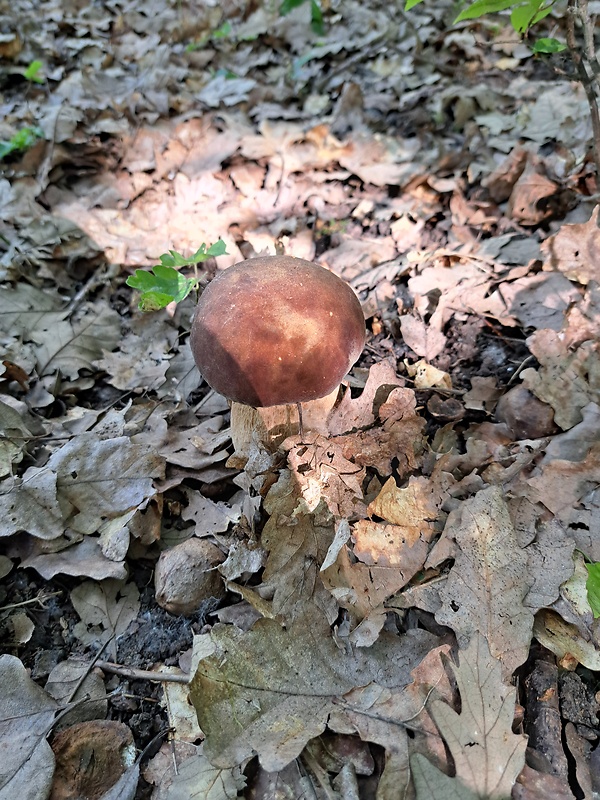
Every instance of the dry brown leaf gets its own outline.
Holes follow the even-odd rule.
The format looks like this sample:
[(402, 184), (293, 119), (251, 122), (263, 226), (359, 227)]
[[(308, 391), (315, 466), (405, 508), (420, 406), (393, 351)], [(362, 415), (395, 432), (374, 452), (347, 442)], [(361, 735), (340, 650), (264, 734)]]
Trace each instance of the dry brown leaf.
[(316, 434), (309, 434), (304, 437), (304, 441), (291, 449), (288, 454), (288, 462), (305, 503), (305, 509), (310, 512), (314, 511), (321, 501), (325, 502), (332, 514), (338, 517), (353, 518), (364, 510), (362, 485), (366, 472), (364, 467), (344, 457), (343, 442)]
[(461, 712), (457, 713), (450, 705), (436, 698), (430, 703), (430, 712), (449, 748), (454, 762), (455, 777), (450, 778), (419, 754), (410, 759), (418, 797), (429, 797), (435, 800), (456, 796), (467, 798), (505, 798), (510, 796), (513, 785), (525, 763), (526, 735), (512, 733), (516, 695), (515, 689), (503, 683), (500, 663), (491, 653), (484, 636), (476, 632), (465, 650), (460, 653), (458, 665), (452, 665), (461, 700)]
[(408, 346), (419, 356), (423, 357), (429, 362), (431, 361), (442, 352), (446, 344), (446, 337), (441, 331), (431, 327), (421, 320), (412, 315), (404, 315), (400, 317), (400, 325), (403, 339)]
[(597, 282), (600, 274), (600, 225), (599, 220), (600, 206), (596, 205), (590, 219), (584, 223), (562, 225), (557, 233), (547, 239), (542, 245), (542, 250), (546, 256), (545, 268), (559, 271), (564, 274), (570, 279), (585, 285), (593, 280)]
[(164, 744), (160, 751), (149, 764), (143, 775), (146, 780), (157, 785), (153, 796), (154, 800), (175, 800), (181, 798), (203, 797), (209, 800), (234, 800), (245, 787), (246, 780), (240, 767), (229, 769), (221, 769), (212, 765), (203, 753), (204, 745), (199, 746), (175, 741)]
[(272, 611), (274, 615), (280, 614), (287, 619), (294, 619), (308, 601), (325, 610), (327, 617), (332, 622), (338, 611), (336, 604), (323, 585), (319, 572), (334, 537), (334, 522), (324, 503), (311, 514), (302, 509), (303, 502), (293, 477), (288, 471), (282, 471), (278, 481), (269, 491), (264, 501), (264, 507), (269, 516), (261, 535), (261, 545), (269, 554), (263, 576), (263, 584), (272, 594)]
[[(328, 724), (331, 729), (343, 732), (357, 732), (363, 741), (375, 742), (386, 749), (385, 767), (377, 790), (385, 797), (398, 797), (398, 787), (410, 785), (409, 754), (416, 752), (426, 752), (439, 768), (446, 768), (448, 762), (443, 743), (429, 712), (427, 698), (433, 687), (437, 696), (452, 704), (454, 697), (454, 692), (443, 664), (443, 657), (449, 655), (449, 645), (441, 645), (431, 650), (411, 672), (412, 682), (398, 691), (373, 684), (355, 689), (345, 695), (331, 716)], [(407, 730), (411, 731), (411, 738), (407, 737)]]
[(17, 797), (48, 797), (55, 764), (54, 756), (46, 738), (52, 723), (57, 707), (55, 700), (31, 680), (23, 664), (14, 655), (0, 655), (0, 680), (4, 688), (0, 704), (0, 745), (3, 755), (0, 765), (0, 793), (4, 798)]
[(554, 421), (564, 430), (571, 428), (582, 420), (582, 409), (591, 402), (600, 403), (600, 343), (593, 341), (584, 341), (575, 351), (570, 350), (562, 334), (552, 330), (538, 330), (527, 341), (528, 347), (541, 364), (539, 371), (532, 368), (524, 370), (521, 375), (524, 386), (544, 402), (549, 403), (554, 410)]
[(370, 648), (344, 650), (332, 638), (328, 622), (310, 604), (296, 621), (284, 628), (278, 620), (260, 619), (247, 634), (230, 625), (215, 625), (209, 635), (213, 653), (200, 661), (191, 685), (191, 698), (198, 712), (200, 726), (206, 735), (205, 752), (213, 765), (231, 768), (256, 753), (264, 768), (271, 771), (280, 769), (297, 757), (308, 740), (322, 733), (332, 712), (337, 709), (341, 697), (357, 687), (375, 683), (374, 692), (379, 693), (383, 687), (398, 691), (410, 682), (410, 673), (437, 643), (436, 638), (424, 631), (411, 631), (403, 637), (382, 635)]
[(370, 369), (364, 389), (358, 398), (353, 399), (348, 391), (344, 395), (339, 405), (330, 416), (328, 426), (330, 435), (339, 435), (354, 429), (358, 429), (373, 425), (376, 419), (376, 400), (383, 402), (393, 388), (403, 386), (403, 381), (396, 374), (395, 364), (392, 359), (385, 359), (374, 364)]
[(536, 225), (553, 214), (553, 209), (548, 201), (558, 192), (558, 185), (540, 172), (541, 167), (535, 158), (530, 157), (529, 162), (515, 183), (508, 202), (507, 213), (510, 217), (524, 225)]
[(533, 612), (523, 604), (533, 581), (529, 574), (526, 554), (519, 546), (507, 505), (500, 487), (491, 487), (481, 491), (461, 506), (458, 519), (453, 520), (452, 535), (460, 548), (446, 583), (439, 591), (443, 606), (436, 614), (436, 621), (454, 629), (460, 644), (464, 647), (477, 632), (486, 638), (493, 656), (501, 661), (504, 676), (510, 676), (516, 667), (525, 661), (529, 648), (533, 623)]

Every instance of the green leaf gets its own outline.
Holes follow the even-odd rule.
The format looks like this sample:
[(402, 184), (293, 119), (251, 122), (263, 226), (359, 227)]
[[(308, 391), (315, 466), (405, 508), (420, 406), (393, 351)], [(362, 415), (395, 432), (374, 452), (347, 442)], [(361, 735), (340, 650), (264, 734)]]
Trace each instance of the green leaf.
[(162, 265), (156, 265), (150, 271), (138, 269), (134, 274), (127, 279), (126, 284), (131, 287), (140, 290), (142, 294), (139, 305), (141, 310), (156, 310), (164, 307), (172, 302), (181, 302), (197, 284), (197, 280), (193, 278), (186, 278), (173, 268)]
[(476, 0), (470, 6), (459, 14), (454, 21), (455, 24), (461, 21), (472, 19), (482, 16), (489, 13), (494, 13), (514, 7), (521, 4), (513, 0)]
[(532, 48), (533, 53), (545, 54), (549, 54), (561, 52), (566, 49), (566, 45), (554, 38), (541, 38), (536, 41)]
[(594, 563), (586, 563), (586, 568), (588, 572), (588, 577), (586, 583), (586, 588), (588, 597), (588, 601), (592, 609), (594, 618), (600, 617), (600, 562), (596, 562)]
[(229, 21), (225, 21), (222, 25), (213, 31), (212, 32), (210, 38), (215, 39), (226, 38), (231, 32), (231, 25)]
[(407, 11), (411, 10), (414, 7), (424, 1), (422, 0), (406, 0), (405, 6), (404, 10)]
[(219, 239), (214, 244), (210, 246), (206, 252), (206, 256), (209, 257), (217, 256), (227, 254), (225, 241)]
[(201, 245), (197, 251), (191, 257), (185, 257), (176, 251), (172, 250), (160, 256), (160, 264), (156, 265), (149, 270), (139, 269), (125, 281), (127, 285), (142, 292), (139, 304), (139, 308), (144, 311), (157, 310), (166, 306), (172, 302), (181, 302), (196, 287), (198, 282), (195, 277), (187, 278), (174, 268), (188, 267), (204, 261), (209, 257), (226, 254), (226, 245), (221, 238), (207, 249), (205, 244)]
[(511, 13), (511, 22), (513, 29), (519, 33), (525, 33), (531, 25), (533, 19), (536, 15), (543, 1), (544, 0), (531, 0), (523, 5), (513, 9)]
[(37, 60), (33, 60), (27, 68), (23, 73), (23, 75), (27, 80), (41, 84), (44, 83), (44, 78), (38, 74), (43, 66), (43, 62)]
[(303, 4), (307, 0), (283, 0), (280, 6), (279, 11), (280, 15), (283, 16), (287, 15), (289, 12)]
[(318, 0), (311, 0), (311, 27), (314, 33), (320, 36), (325, 36), (325, 29), (322, 12)]
[(172, 302), (173, 302), (173, 298), (171, 295), (153, 291), (142, 293), (138, 306), (139, 309), (145, 312), (155, 311), (164, 308)]
[(7, 142), (6, 140), (0, 141), (0, 161), (7, 155), (13, 152), (22, 151), (26, 150), (35, 143), (35, 141), (43, 136), (42, 130), (37, 127), (26, 127), (17, 132)]

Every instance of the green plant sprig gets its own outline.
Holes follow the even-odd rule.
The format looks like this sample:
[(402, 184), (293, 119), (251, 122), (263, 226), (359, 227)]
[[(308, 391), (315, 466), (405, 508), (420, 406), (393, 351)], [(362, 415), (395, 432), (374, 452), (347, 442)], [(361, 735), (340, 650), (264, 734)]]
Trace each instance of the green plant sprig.
[[(556, 0), (475, 0), (454, 19), (454, 24), (464, 21), (478, 18), (487, 14), (510, 10), (511, 12), (510, 19), (513, 30), (522, 35), (526, 34), (532, 26), (539, 22), (551, 12)], [(566, 45), (554, 38), (541, 38), (534, 43), (532, 47), (533, 53), (543, 53), (547, 54), (560, 52), (566, 49)], [(405, 12), (420, 4), (424, 0), (405, 0)]]
[(225, 242), (220, 239), (208, 248), (204, 243), (191, 257), (186, 257), (173, 250), (160, 256), (160, 264), (154, 266), (149, 270), (137, 269), (133, 275), (127, 278), (126, 284), (132, 288), (139, 290), (141, 294), (138, 306), (143, 311), (153, 311), (161, 309), (173, 302), (180, 303), (190, 292), (198, 287), (199, 281), (197, 274), (193, 277), (187, 278), (175, 268), (194, 267), (211, 257), (227, 254)]

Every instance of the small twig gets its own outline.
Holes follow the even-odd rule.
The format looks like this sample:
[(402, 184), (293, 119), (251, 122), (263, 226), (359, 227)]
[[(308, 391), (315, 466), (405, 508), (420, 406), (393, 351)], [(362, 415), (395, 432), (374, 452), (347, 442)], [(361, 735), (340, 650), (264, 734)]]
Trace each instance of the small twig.
[(31, 605), (38, 603), (44, 608), (44, 603), (52, 597), (60, 596), (63, 592), (59, 591), (47, 594), (41, 589), (37, 596), (28, 600), (0, 607), (0, 612), (14, 609), (25, 606)]
[(185, 684), (190, 682), (190, 675), (180, 675), (164, 673), (158, 673), (153, 671), (134, 668), (116, 664), (112, 662), (100, 661), (95, 661), (95, 666), (107, 672), (135, 680), (148, 680), (158, 682), (171, 682)]
[(119, 265), (115, 264), (108, 264), (104, 270), (96, 270), (74, 296), (65, 309), (67, 317), (71, 316), (87, 295), (93, 291), (99, 286), (109, 282), (119, 274)]

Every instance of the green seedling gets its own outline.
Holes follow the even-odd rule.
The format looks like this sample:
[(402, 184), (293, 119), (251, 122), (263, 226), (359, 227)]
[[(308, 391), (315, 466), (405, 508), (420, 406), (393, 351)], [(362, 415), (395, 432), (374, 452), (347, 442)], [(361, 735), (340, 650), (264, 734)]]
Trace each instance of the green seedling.
[(194, 267), (195, 273), (197, 265), (211, 257), (226, 254), (226, 244), (220, 239), (208, 248), (203, 244), (191, 257), (185, 257), (173, 250), (160, 256), (160, 264), (154, 266), (149, 270), (137, 269), (134, 274), (127, 279), (126, 284), (131, 287), (141, 292), (139, 307), (142, 311), (154, 311), (165, 307), (173, 302), (178, 303), (185, 299), (191, 291), (197, 289), (200, 281), (196, 273), (193, 277), (188, 278), (181, 274), (177, 268)]
[(43, 66), (42, 62), (38, 60), (33, 60), (29, 65), (26, 70), (23, 71), (23, 76), (29, 81), (34, 82), (39, 84), (43, 84), (45, 80), (44, 77), (39, 74)]
[(25, 127), (21, 129), (12, 136), (10, 140), (0, 140), (0, 160), (2, 160), (8, 155), (15, 152), (23, 152), (30, 148), (38, 139), (43, 137), (43, 132), (38, 126), (32, 127)]
[[(521, 35), (527, 34), (531, 27), (550, 14), (555, 4), (555, 0), (475, 0), (454, 19), (454, 24), (464, 21), (476, 19), (489, 14), (510, 10), (510, 19), (513, 29)], [(567, 47), (558, 40), (551, 38), (541, 38), (532, 45), (532, 52), (539, 54), (548, 54), (560, 52)], [(420, 4), (424, 0), (405, 0), (405, 10), (407, 11)]]

